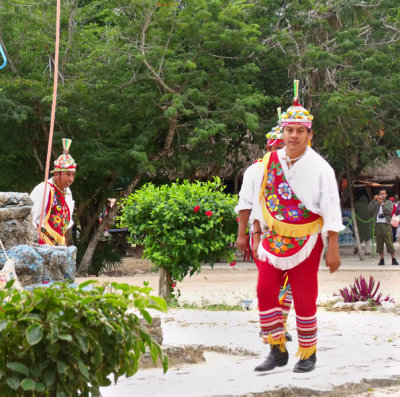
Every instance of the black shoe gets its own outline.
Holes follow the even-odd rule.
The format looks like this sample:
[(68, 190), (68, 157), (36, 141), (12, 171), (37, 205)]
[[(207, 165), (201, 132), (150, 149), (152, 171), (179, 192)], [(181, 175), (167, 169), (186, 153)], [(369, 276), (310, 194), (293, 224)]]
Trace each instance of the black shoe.
[(302, 373), (309, 372), (315, 369), (316, 361), (316, 353), (314, 352), (308, 359), (300, 360), (297, 362), (295, 366), (293, 371), (298, 373)]
[(384, 259), (380, 259), (379, 264), (378, 262), (378, 266), (382, 266), (385, 265)]
[(284, 352), (281, 352), (278, 346), (275, 345), (271, 347), (271, 350), (267, 358), (263, 363), (256, 367), (255, 368), (254, 370), (259, 372), (272, 370), (276, 367), (278, 367), (285, 366), (288, 362), (289, 355), (288, 354), (286, 348)]
[(398, 261), (394, 258), (392, 258), (392, 265), (399, 265)]
[(287, 332), (286, 331), (285, 336), (286, 341), (290, 341), (288, 342), (292, 341), (292, 336)]

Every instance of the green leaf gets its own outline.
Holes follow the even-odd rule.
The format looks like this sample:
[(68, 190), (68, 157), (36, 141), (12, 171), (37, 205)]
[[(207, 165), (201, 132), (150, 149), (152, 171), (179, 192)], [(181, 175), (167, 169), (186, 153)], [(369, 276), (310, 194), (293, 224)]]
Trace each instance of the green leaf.
[(71, 341), (73, 340), (71, 335), (69, 334), (61, 333), (63, 334), (59, 334), (58, 337), (59, 339), (64, 340), (69, 342), (73, 342)]
[(41, 382), (36, 382), (35, 387), (35, 391), (42, 392), (46, 390), (45, 385)]
[(66, 362), (59, 360), (61, 361), (57, 361), (57, 372), (61, 374), (66, 374), (67, 364)]
[(29, 371), (28, 367), (21, 363), (17, 362), (8, 362), (6, 365), (7, 368), (11, 369), (11, 370), (22, 374), (26, 376), (29, 376)]
[(22, 379), (21, 386), (24, 391), (30, 390), (34, 390), (36, 385), (35, 381), (29, 378), (27, 378), (23, 380)]
[(152, 324), (153, 320), (150, 314), (145, 310), (140, 310), (140, 312), (141, 314), (148, 324)]
[(159, 350), (158, 346), (154, 343), (150, 346), (150, 355), (153, 362), (156, 362), (157, 359), (159, 354)]
[(78, 289), (81, 290), (88, 286), (88, 285), (95, 284), (98, 282), (95, 280), (88, 280), (78, 285)]
[(27, 340), (30, 345), (34, 345), (40, 342), (42, 338), (43, 334), (43, 330), (41, 325), (35, 324), (30, 326), (29, 326), (26, 331), (26, 336)]
[(8, 320), (1, 320), (0, 323), (0, 332), (4, 330), (7, 326), (8, 324)]
[(90, 376), (87, 368), (82, 361), (78, 361), (78, 367), (81, 373), (85, 378), (89, 380), (90, 378)]
[(81, 350), (85, 353), (87, 353), (89, 349), (89, 347), (88, 342), (86, 337), (80, 335), (76, 335), (76, 338), (80, 347)]
[(11, 389), (12, 388), (14, 390), (18, 390), (18, 389), (20, 385), (20, 379), (18, 377), (12, 376), (14, 377), (10, 377), (7, 379), (7, 383)]
[(55, 371), (51, 370), (53, 369), (48, 369), (45, 373), (44, 378), (45, 384), (47, 388), (54, 384), (55, 378)]

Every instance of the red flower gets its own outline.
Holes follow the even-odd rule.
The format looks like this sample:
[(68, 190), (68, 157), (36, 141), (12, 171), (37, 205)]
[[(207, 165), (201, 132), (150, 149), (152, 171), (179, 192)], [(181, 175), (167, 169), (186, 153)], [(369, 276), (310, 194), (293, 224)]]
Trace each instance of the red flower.
[(173, 288), (175, 288), (176, 284), (177, 283), (174, 283), (170, 286)]
[(239, 217), (238, 218), (237, 216), (236, 221), (239, 222)]
[(230, 266), (235, 266), (237, 262), (235, 261), (234, 261), (230, 263)]
[(198, 204), (197, 206), (195, 206), (193, 210), (194, 210), (194, 213), (197, 213), (199, 211), (200, 207)]
[(205, 214), (205, 215), (209, 217), (213, 215), (214, 214), (210, 211), (206, 211)]

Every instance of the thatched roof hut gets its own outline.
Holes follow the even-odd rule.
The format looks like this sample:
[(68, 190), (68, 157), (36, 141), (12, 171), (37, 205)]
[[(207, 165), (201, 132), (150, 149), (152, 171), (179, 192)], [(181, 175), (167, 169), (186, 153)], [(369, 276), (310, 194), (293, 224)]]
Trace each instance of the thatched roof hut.
[(393, 190), (393, 194), (399, 195), (400, 173), (400, 157), (391, 157), (388, 162), (384, 163), (378, 163), (372, 167), (367, 167), (363, 169), (357, 182), (362, 183), (371, 187), (386, 187)]

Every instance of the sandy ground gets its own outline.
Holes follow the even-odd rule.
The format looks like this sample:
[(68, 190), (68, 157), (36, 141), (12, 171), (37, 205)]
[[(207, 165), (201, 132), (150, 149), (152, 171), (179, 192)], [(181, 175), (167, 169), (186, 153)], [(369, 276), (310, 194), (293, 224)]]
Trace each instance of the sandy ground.
[[(185, 279), (175, 287), (180, 292), (179, 303), (186, 302), (200, 306), (207, 304), (225, 304), (232, 305), (239, 304), (245, 299), (252, 299), (256, 306), (256, 294), (257, 270), (253, 262), (243, 262), (239, 259), (235, 268), (226, 263), (216, 264), (213, 269), (207, 266), (203, 267), (201, 273)], [(391, 265), (390, 256), (385, 257), (386, 266), (377, 266), (378, 259), (369, 257), (360, 262), (358, 257), (353, 254), (353, 248), (341, 248), (342, 266), (338, 272), (331, 275), (322, 262), (319, 272), (319, 301), (329, 300), (340, 288), (347, 287), (354, 282), (355, 277), (363, 276), (368, 280), (371, 275), (380, 285), (379, 291), (385, 296), (389, 295), (400, 305), (400, 267)], [(110, 281), (123, 282), (135, 285), (142, 285), (144, 281), (148, 282), (156, 295), (158, 288), (158, 274), (150, 272), (151, 264), (146, 260), (130, 258), (125, 258), (123, 264), (117, 272), (118, 276), (101, 276), (96, 279), (100, 282)], [(400, 396), (400, 386), (381, 387), (386, 385), (377, 384), (378, 387), (372, 387), (367, 391), (356, 394), (349, 391), (336, 396), (367, 397), (377, 397)], [(385, 314), (375, 313), (383, 321), (394, 321), (384, 318)], [(116, 388), (113, 395), (124, 396)], [(255, 317), (251, 322), (256, 322), (257, 311), (253, 310)], [(193, 370), (182, 367), (179, 369), (189, 372)], [(397, 242), (395, 250), (400, 251), (400, 246)], [(78, 283), (86, 279), (77, 278)], [(399, 324), (398, 317), (396, 317), (396, 324)], [(206, 360), (213, 360), (212, 355)], [(386, 324), (384, 328), (390, 328)], [(295, 328), (294, 323), (291, 328)], [(181, 310), (177, 312), (185, 312)]]
[[(180, 293), (179, 301), (201, 305), (207, 303), (213, 304), (224, 303), (232, 305), (239, 303), (244, 299), (256, 299), (257, 269), (253, 262), (237, 261), (236, 266), (232, 267), (225, 263), (215, 264), (214, 268), (204, 266), (201, 273), (186, 277), (182, 282), (178, 282), (176, 288)], [(355, 278), (361, 275), (369, 282), (371, 275), (380, 285), (379, 290), (385, 298), (388, 294), (400, 304), (400, 266), (391, 266), (389, 258), (386, 258), (386, 266), (377, 266), (378, 259), (369, 258), (362, 262), (349, 249), (342, 249), (342, 267), (336, 272), (331, 275), (322, 261), (319, 272), (319, 299), (323, 300), (331, 298), (334, 293), (338, 293), (341, 288), (348, 287), (353, 283)], [(149, 282), (149, 286), (157, 293), (159, 280), (158, 273), (150, 272), (151, 264), (146, 259), (125, 258), (118, 272), (119, 276), (109, 276), (103, 275), (96, 278), (99, 282), (123, 282), (134, 285), (143, 285), (144, 281)], [(76, 278), (77, 283), (87, 279), (81, 278)]]

